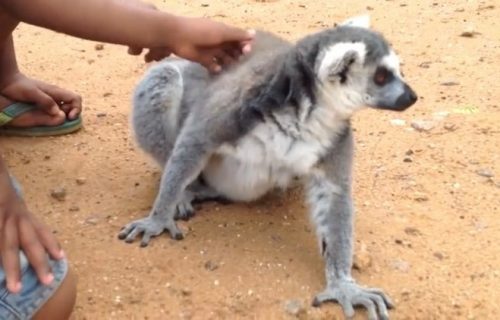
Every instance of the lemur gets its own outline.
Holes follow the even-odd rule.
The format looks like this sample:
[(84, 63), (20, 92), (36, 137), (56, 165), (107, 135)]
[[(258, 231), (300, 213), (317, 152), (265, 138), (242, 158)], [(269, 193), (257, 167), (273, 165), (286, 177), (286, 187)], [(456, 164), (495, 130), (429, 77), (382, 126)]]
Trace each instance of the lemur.
[(175, 223), (176, 219), (189, 219), (193, 214), (192, 201), (221, 197), (233, 201), (253, 201), (276, 188), (287, 188), (296, 176), (304, 180), (312, 221), (315, 225), (320, 249), (326, 264), (326, 289), (314, 297), (313, 305), (317, 306), (326, 301), (338, 301), (349, 318), (354, 315), (353, 306), (360, 305), (366, 307), (370, 319), (387, 319), (392, 302), (381, 290), (360, 287), (351, 276), (353, 253), (353, 206), (351, 192), (351, 181), (353, 161), (353, 136), (350, 119), (354, 112), (365, 107), (401, 111), (417, 102), (417, 95), (401, 76), (399, 58), (381, 34), (370, 29), (368, 16), (360, 16), (348, 20), (340, 25), (306, 36), (294, 44), (268, 32), (259, 31), (254, 39), (252, 52), (220, 74), (212, 75), (199, 64), (173, 57), (163, 61), (150, 68), (137, 86), (133, 99), (132, 123), (138, 145), (155, 159), (162, 169), (159, 191), (149, 216), (129, 223), (120, 231), (119, 238), (129, 243), (142, 233), (141, 246), (147, 246), (151, 238), (167, 230), (174, 239), (182, 239), (183, 235)]

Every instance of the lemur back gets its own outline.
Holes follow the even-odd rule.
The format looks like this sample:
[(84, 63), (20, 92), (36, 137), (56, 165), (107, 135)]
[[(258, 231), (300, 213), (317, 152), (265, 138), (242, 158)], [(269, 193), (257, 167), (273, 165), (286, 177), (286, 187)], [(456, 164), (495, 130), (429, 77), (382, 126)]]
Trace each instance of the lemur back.
[[(264, 84), (269, 75), (278, 66), (272, 62), (289, 51), (291, 44), (271, 34), (265, 33), (258, 33), (253, 49), (254, 53), (246, 57), (221, 76), (212, 76), (199, 65), (179, 59), (168, 59), (152, 68), (139, 85), (135, 95), (134, 126), (139, 145), (163, 165), (169, 153), (167, 149), (172, 148), (188, 114), (192, 112), (199, 113), (198, 121), (211, 121), (210, 115), (221, 112), (221, 110), (207, 110), (203, 100), (223, 95), (225, 104), (208, 104), (214, 108), (239, 109), (246, 107), (239, 96), (243, 96), (256, 85)], [(301, 176), (308, 173), (332, 144), (332, 137), (346, 127), (344, 119), (338, 118), (333, 110), (319, 106), (311, 111), (312, 102), (304, 97), (297, 108), (281, 108), (268, 114), (270, 121), (263, 122), (254, 127), (242, 138), (232, 143), (226, 143), (219, 147), (202, 172), (203, 179), (212, 187), (229, 199), (237, 201), (250, 201), (256, 199), (275, 187), (286, 188), (295, 176)], [(157, 136), (161, 136), (161, 141), (154, 141)], [(238, 179), (228, 179), (228, 177), (238, 177)], [(149, 127), (153, 130), (144, 130)]]

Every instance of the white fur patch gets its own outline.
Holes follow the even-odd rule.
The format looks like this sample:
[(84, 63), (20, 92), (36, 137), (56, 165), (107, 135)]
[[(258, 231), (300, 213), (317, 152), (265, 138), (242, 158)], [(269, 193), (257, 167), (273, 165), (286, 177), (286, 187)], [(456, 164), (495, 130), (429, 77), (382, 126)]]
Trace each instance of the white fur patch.
[[(325, 51), (318, 70), (318, 75), (322, 82), (320, 89), (319, 99), (323, 105), (329, 106), (329, 108), (336, 110), (337, 114), (345, 119), (351, 116), (353, 112), (361, 108), (365, 105), (365, 99), (363, 94), (366, 90), (366, 77), (352, 76), (362, 70), (366, 54), (366, 45), (361, 42), (352, 43), (339, 43), (332, 46)], [(337, 82), (332, 83), (330, 72), (339, 66), (346, 54), (355, 51), (357, 56), (355, 61), (349, 68), (347, 83), (343, 85)]]
[(396, 75), (400, 76), (400, 60), (399, 58), (393, 50), (391, 50), (389, 54), (383, 58), (381, 64), (383, 65), (389, 70), (393, 71)]
[[(255, 200), (274, 188), (285, 188), (289, 186), (295, 176), (304, 176), (310, 174), (319, 160), (329, 149), (334, 138), (344, 127), (344, 119), (337, 114), (335, 109), (323, 105), (319, 105), (314, 107), (307, 119), (297, 121), (297, 116), (282, 114), (275, 120), (287, 131), (286, 135), (271, 121), (260, 124), (243, 138), (235, 145), (225, 145), (217, 151), (217, 155), (210, 161), (203, 173), (207, 183), (232, 200), (243, 201), (250, 201)], [(301, 109), (309, 110), (310, 102), (303, 98)]]
[(354, 51), (357, 55), (356, 62), (363, 65), (365, 59), (366, 53), (366, 45), (361, 42), (341, 42), (331, 46), (325, 50), (322, 56), (318, 71), (319, 78), (323, 81), (326, 81), (330, 75), (332, 70), (338, 69), (338, 66), (344, 62), (344, 57), (349, 53)]

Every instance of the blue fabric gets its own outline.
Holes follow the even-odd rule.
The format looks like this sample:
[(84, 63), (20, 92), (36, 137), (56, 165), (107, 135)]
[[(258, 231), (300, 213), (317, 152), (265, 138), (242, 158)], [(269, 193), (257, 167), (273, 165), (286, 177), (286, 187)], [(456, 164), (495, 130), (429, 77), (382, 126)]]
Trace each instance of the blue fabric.
[[(49, 264), (51, 268), (54, 278), (51, 284), (46, 286), (40, 283), (34, 270), (30, 265), (24, 253), (21, 250), (19, 255), (20, 263), (22, 289), (20, 293), (16, 294), (12, 294), (7, 290), (5, 273), (0, 264), (0, 320), (18, 320), (31, 319), (35, 313), (39, 310), (56, 291), (66, 276), (68, 269), (68, 265), (65, 259), (57, 261), (49, 259)], [(22, 196), (20, 187), (16, 180), (11, 176), (12, 182), (19, 196)]]
[(21, 278), (22, 288), (21, 292), (17, 294), (13, 294), (8, 291), (6, 287), (5, 275), (4, 270), (0, 267), (0, 319), (5, 320), (20, 320), (31, 319), (36, 312), (44, 305), (51, 296), (55, 293), (67, 274), (68, 266), (66, 260), (55, 261), (50, 259), (49, 262), (54, 278), (51, 284), (46, 286), (40, 283), (34, 270), (29, 264), (23, 252), (20, 252)]

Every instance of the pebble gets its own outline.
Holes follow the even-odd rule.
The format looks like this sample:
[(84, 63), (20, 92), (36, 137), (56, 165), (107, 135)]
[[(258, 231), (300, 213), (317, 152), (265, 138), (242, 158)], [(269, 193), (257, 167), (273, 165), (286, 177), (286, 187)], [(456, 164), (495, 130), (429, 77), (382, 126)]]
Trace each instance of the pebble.
[(391, 119), (390, 122), (391, 125), (396, 126), (404, 126), (406, 125), (406, 121), (402, 119)]
[(399, 259), (392, 261), (392, 267), (397, 270), (404, 272), (408, 272), (410, 268), (410, 264), (406, 261)]
[(490, 169), (486, 168), (483, 168), (476, 170), (476, 174), (483, 177), (490, 178), (494, 177), (494, 175), (492, 171)]
[(192, 291), (188, 289), (182, 289), (181, 292), (182, 296), (187, 297), (192, 295)]
[(365, 243), (361, 243), (360, 248), (354, 255), (354, 257), (353, 268), (354, 268), (361, 271), (361, 270), (365, 270), (369, 268), (372, 264), (372, 258), (370, 254), (367, 249), (367, 245)]
[(433, 129), (435, 125), (435, 123), (431, 121), (425, 120), (413, 120), (411, 123), (411, 127), (420, 132), (427, 132)]
[(443, 81), (445, 82), (441, 82), (440, 85), (443, 86), (456, 86), (460, 84), (459, 82), (455, 81)]
[(409, 235), (416, 236), (421, 235), (421, 233), (417, 228), (411, 227), (406, 227), (404, 230), (405, 233)]
[(306, 310), (305, 309), (300, 301), (296, 300), (288, 300), (285, 304), (285, 309), (288, 314), (292, 315), (297, 317), (305, 313)]
[(108, 115), (105, 113), (97, 113), (97, 115), (96, 116), (100, 118), (105, 117)]
[(210, 260), (206, 262), (204, 266), (206, 270), (210, 271), (214, 271), (219, 268), (219, 265), (217, 263)]
[(77, 186), (78, 185), (84, 185), (86, 182), (86, 178), (80, 177), (76, 179)]
[(444, 254), (440, 252), (434, 252), (433, 256), (440, 260), (443, 260), (444, 258)]
[(63, 187), (59, 187), (52, 190), (50, 196), (51, 194), (51, 197), (59, 201), (64, 201), (66, 197), (67, 193), (66, 189)]
[(414, 200), (418, 202), (424, 202), (429, 200), (428, 194), (427, 196), (425, 193), (420, 192), (416, 192), (414, 196)]
[(85, 224), (92, 225), (97, 225), (97, 224), (99, 220), (99, 218), (94, 216), (95, 217), (89, 217), (86, 219), (85, 220)]
[(413, 162), (412, 158), (407, 156), (407, 158), (406, 156), (403, 160), (403, 162), (409, 163)]
[(446, 131), (450, 131), (452, 132), (458, 129), (458, 126), (456, 124), (447, 122), (443, 125), (444, 129), (448, 130)]
[(80, 209), (78, 206), (74, 205), (75, 206), (71, 206), (69, 209), (69, 211), (74, 212), (79, 211)]
[(102, 44), (96, 44), (94, 48), (95, 48), (96, 51), (100, 51), (104, 49), (104, 45)]
[(476, 36), (476, 35), (480, 35), (480, 33), (476, 31), (472, 28), (469, 28), (465, 30), (460, 34), (461, 37), (472, 38)]

